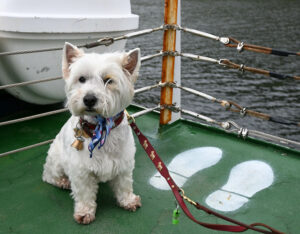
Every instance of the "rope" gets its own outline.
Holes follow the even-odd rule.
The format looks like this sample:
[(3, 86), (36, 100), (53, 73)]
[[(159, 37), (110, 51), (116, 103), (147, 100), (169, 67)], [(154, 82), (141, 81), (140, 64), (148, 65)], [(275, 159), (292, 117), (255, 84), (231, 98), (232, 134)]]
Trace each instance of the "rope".
[[(24, 147), (14, 150), (3, 153), (0, 154), (0, 158), (5, 156), (20, 152), (34, 148), (51, 143), (52, 143), (54, 139), (50, 139), (52, 140), (49, 140), (41, 142)], [(133, 118), (137, 118), (148, 113), (153, 111), (159, 108), (159, 106), (158, 106), (151, 108), (147, 108), (143, 107), (144, 110), (137, 112), (131, 115)], [(42, 117), (47, 115), (60, 113), (65, 111), (68, 109), (60, 109), (62, 110), (55, 111), (33, 116), (30, 117), (30, 119), (34, 119), (31, 117), (37, 118)], [(4, 122), (0, 123), (0, 126), (6, 125), (8, 124), (15, 123), (27, 120), (29, 120), (29, 118), (22, 118), (24, 119), (19, 119), (17, 120)], [(8, 123), (9, 122), (11, 123)]]
[[(203, 120), (211, 124), (215, 124), (222, 127), (222, 128), (228, 132), (232, 132), (237, 133), (238, 137), (242, 137), (245, 139), (249, 136), (258, 137), (275, 142), (280, 144), (300, 146), (300, 142), (295, 141), (279, 137), (262, 132), (254, 130), (250, 130), (246, 128), (241, 127), (234, 122), (229, 120), (224, 122), (219, 122), (211, 118), (197, 113), (189, 110), (182, 109), (178, 107), (172, 106), (163, 106), (163, 108), (167, 108), (171, 110), (172, 111), (180, 112), (196, 118), (199, 119)], [(232, 127), (236, 128), (229, 131)]]
[(242, 71), (242, 72), (247, 71), (258, 74), (260, 74), (271, 77), (281, 79), (285, 79), (289, 78), (297, 80), (300, 80), (300, 76), (295, 76), (285, 75), (268, 71), (267, 70), (259, 69), (251, 67), (248, 67), (243, 64), (238, 64), (234, 63), (227, 59), (219, 59), (219, 60), (208, 57), (193, 54), (187, 53), (178, 53), (178, 52), (173, 56), (180, 56), (192, 59), (192, 60), (209, 62), (214, 63), (225, 66), (232, 69), (236, 69)]
[[(293, 52), (281, 50), (273, 49), (272, 48), (248, 44), (241, 42), (234, 38), (230, 37), (222, 37), (218, 36), (205, 32), (194, 29), (178, 26), (180, 25), (170, 25), (166, 24), (161, 26), (149, 29), (146, 29), (138, 31), (125, 34), (121, 36), (115, 37), (105, 37), (91, 43), (81, 44), (76, 47), (81, 48), (85, 48), (87, 49), (99, 46), (108, 46), (112, 44), (116, 41), (121, 40), (133, 38), (151, 33), (162, 30), (169, 30), (167, 29), (179, 30), (198, 36), (218, 41), (225, 45), (225, 46), (230, 47), (236, 48), (240, 52), (247, 50), (260, 53), (277, 55), (282, 56), (295, 55), (300, 56), (300, 52)], [(62, 50), (64, 47), (56, 47), (52, 48), (36, 49), (28, 50), (24, 50), (9, 52), (0, 52), (0, 56), (24, 54), (43, 52), (55, 51)]]
[(178, 57), (179, 56), (185, 57), (196, 61), (202, 61), (214, 63), (219, 64), (220, 60), (215, 59), (208, 57), (198, 55), (187, 53), (178, 53)]
[[(58, 76), (58, 77), (45, 78), (37, 80), (23, 82), (11, 84), (0, 86), (0, 90), (11, 88), (19, 87), (28, 85), (35, 84), (39, 83), (52, 81), (62, 79), (62, 76)], [(160, 51), (159, 53), (154, 54), (142, 57), (141, 60), (141, 62), (144, 62), (163, 55)]]
[(289, 78), (297, 80), (300, 80), (300, 76), (295, 76), (285, 75), (268, 71), (267, 70), (259, 69), (251, 67), (248, 67), (242, 64), (238, 64), (234, 63), (227, 59), (221, 59), (220, 61), (219, 59), (219, 64), (227, 67), (233, 69), (237, 69), (242, 71), (248, 71), (253, 73), (260, 74), (275, 78), (281, 79), (285, 79)]
[(20, 152), (24, 152), (23, 151), (38, 147), (44, 145), (48, 144), (53, 142), (54, 139), (50, 139), (52, 140), (49, 140), (35, 144), (31, 145), (25, 147), (10, 151), (3, 153), (0, 154), (0, 158), (8, 155)]
[(187, 32), (194, 35), (210, 39), (218, 41), (225, 45), (229, 43), (230, 41), (228, 37), (222, 37), (218, 36), (205, 32), (197, 30), (184, 27), (180, 27), (180, 31), (181, 30), (185, 32)]
[(220, 126), (225, 129), (228, 129), (230, 126), (231, 125), (226, 122), (219, 122), (211, 118), (195, 112), (189, 110), (183, 109), (177, 106), (171, 105), (161, 105), (161, 109), (168, 109), (174, 112), (181, 112), (181, 113), (189, 115), (198, 119), (204, 120), (206, 122)]
[[(47, 112), (35, 115), (30, 116), (17, 119), (13, 120), (6, 121), (4, 122), (0, 122), (0, 127), (3, 126), (26, 121), (34, 119), (48, 116), (64, 112), (68, 111), (68, 108), (64, 108), (58, 110)], [(137, 94), (140, 93), (145, 92), (158, 87), (162, 87), (164, 85), (160, 83), (158, 83), (158, 84), (141, 88), (134, 91), (136, 95)], [(15, 86), (20, 86), (20, 84), (15, 84)], [(0, 90), (2, 88), (3, 86), (0, 86)], [(152, 110), (151, 108), (150, 112)], [(149, 112), (148, 110), (147, 114)]]
[(237, 48), (238, 52), (243, 52), (241, 51), (246, 50), (259, 53), (270, 54), (281, 56), (286, 56), (293, 55), (300, 56), (300, 52), (293, 52), (281, 50), (274, 49), (267, 47), (260, 46), (249, 44), (247, 44), (243, 42), (241, 42), (234, 38), (230, 37), (229, 38), (229, 43), (225, 44), (225, 46), (235, 48)]
[(150, 55), (145, 56), (141, 58), (141, 62), (144, 62), (150, 60), (154, 58), (163, 56), (163, 54), (164, 53), (161, 52), (157, 53)]
[(34, 84), (45, 82), (61, 79), (63, 78), (60, 75), (59, 77), (55, 77), (43, 79), (36, 80), (24, 82), (17, 83), (11, 84), (0, 86), (0, 90), (5, 89), (17, 87), (29, 85)]
[[(145, 109), (139, 112), (130, 115), (134, 118), (137, 118), (148, 113), (156, 110), (157, 109), (167, 108), (175, 112), (180, 112), (205, 121), (211, 124), (214, 124), (220, 126), (225, 130), (229, 132), (233, 132), (237, 133), (240, 138), (241, 135), (244, 139), (248, 136), (260, 137), (264, 139), (273, 141), (279, 143), (289, 145), (295, 145), (300, 146), (300, 142), (293, 141), (275, 136), (262, 132), (253, 130), (249, 130), (245, 128), (242, 128), (232, 121), (219, 122), (211, 118), (189, 110), (182, 109), (173, 105), (169, 106), (168, 105), (160, 106), (160, 105), (152, 108), (141, 107)], [(49, 112), (32, 116), (4, 122), (0, 123), (0, 126), (11, 124), (33, 119), (63, 112), (67, 111), (67, 107), (63, 109)], [(54, 140), (53, 139), (31, 145), (18, 149), (0, 154), (0, 157), (2, 157), (19, 152), (20, 152), (50, 143)], [(235, 129), (228, 131), (231, 127), (235, 127)], [(161, 86), (167, 84), (158, 84)]]
[(169, 87), (178, 88), (187, 92), (214, 102), (218, 103), (227, 110), (237, 113), (240, 113), (243, 117), (247, 114), (250, 116), (270, 121), (276, 123), (288, 125), (292, 125), (299, 126), (300, 128), (300, 122), (292, 121), (279, 117), (273, 117), (270, 115), (254, 111), (247, 108), (243, 107), (236, 103), (232, 101), (225, 100), (219, 99), (205, 93), (189, 88), (178, 85), (174, 83), (168, 84), (167, 81), (164, 85)]
[[(273, 122), (275, 123), (287, 125), (292, 125), (299, 126), (300, 128), (300, 122), (293, 121), (284, 119), (285, 118), (279, 117), (272, 117), (271, 115), (258, 112), (251, 110), (245, 107), (243, 107), (232, 101), (230, 101), (222, 100), (223, 103), (219, 103), (222, 105), (228, 108), (225, 109), (231, 110), (230, 111), (239, 113), (243, 116), (245, 116), (247, 114), (250, 116)], [(237, 108), (236, 109), (232, 108), (233, 106)], [(229, 105), (226, 104), (228, 103)]]
[[(179, 85), (174, 82), (163, 82), (165, 83), (158, 82), (160, 83), (154, 85), (148, 86), (135, 90), (135, 94), (137, 94), (152, 90), (152, 89), (160, 87), (165, 87), (178, 88), (187, 92), (206, 99), (211, 101), (214, 103), (218, 103), (228, 111), (231, 111), (235, 113), (239, 113), (242, 116), (249, 115), (249, 116), (258, 118), (280, 124), (289, 125), (299, 126), (300, 128), (300, 122), (288, 120), (281, 117), (274, 117), (268, 114), (263, 113), (251, 110), (245, 107), (241, 106), (233, 101), (228, 100), (220, 99), (217, 98), (207, 94), (193, 89)], [(177, 111), (174, 108), (173, 111)]]
[(146, 29), (134, 32), (129, 33), (122, 36), (121, 36), (114, 38), (115, 41), (120, 40), (133, 38), (144, 35), (152, 33), (158, 31), (164, 30), (164, 26), (163, 25), (161, 26), (149, 29)]
[(247, 44), (243, 42), (241, 42), (236, 39), (232, 37), (222, 37), (218, 36), (205, 32), (194, 29), (187, 28), (185, 27), (177, 26), (177, 30), (181, 30), (183, 31), (197, 36), (206, 38), (218, 41), (225, 45), (227, 47), (235, 48), (240, 52), (246, 50), (259, 53), (270, 54), (281, 56), (290, 56), (288, 55), (300, 56), (300, 52), (294, 52), (282, 50), (275, 49), (267, 47), (259, 46), (251, 44)]
[(266, 140), (270, 140), (274, 142), (283, 144), (288, 145), (295, 145), (300, 146), (300, 142), (298, 142), (291, 140), (268, 134), (266, 133), (254, 130), (249, 130), (245, 128), (240, 127), (239, 125), (232, 121), (226, 121), (232, 126), (236, 128), (228, 132), (233, 132), (238, 133), (239, 138), (241, 135), (244, 139), (245, 138), (248, 136), (258, 137), (262, 138)]
[[(248, 67), (245, 66), (241, 64), (241, 65), (236, 64), (226, 59), (223, 59), (219, 60), (208, 57), (193, 54), (187, 53), (182, 53), (171, 51), (159, 51), (161, 52), (150, 55), (145, 56), (141, 58), (141, 62), (145, 62), (149, 60), (153, 59), (157, 57), (169, 55), (172, 56), (180, 56), (188, 58), (197, 61), (202, 61), (214, 63), (223, 65), (230, 68), (244, 71), (244, 70), (277, 78), (293, 78), (300, 81), (300, 77), (296, 76), (288, 76), (270, 72), (264, 70)], [(45, 82), (62, 79), (61, 75), (57, 77), (53, 77), (36, 80), (17, 83), (0, 86), (0, 90), (5, 89), (19, 87), (27, 85), (35, 84)], [(281, 122), (284, 120), (280, 120), (275, 118), (274, 119), (270, 117), (270, 121), (277, 122)]]
[[(133, 38), (136, 37), (144, 35), (161, 30), (165, 30), (163, 26), (159, 26), (161, 27), (157, 27), (150, 29), (146, 29), (134, 32), (128, 33), (124, 35), (116, 37), (105, 37), (93, 42), (84, 44), (81, 44), (76, 47), (80, 48), (85, 48), (87, 49), (99, 46), (108, 46), (112, 44), (116, 41)], [(0, 56), (14, 55), (25, 54), (36, 53), (54, 51), (62, 50), (64, 48), (62, 47), (56, 47), (52, 48), (35, 49), (29, 50), (24, 50), (9, 52), (0, 52)]]
[(132, 118), (137, 118), (141, 116), (154, 111), (155, 110), (159, 109), (160, 107), (159, 105), (151, 108), (142, 107), (144, 110), (137, 112), (131, 115)]
[(269, 140), (280, 143), (288, 145), (295, 145), (300, 146), (300, 142), (298, 142), (283, 138), (275, 136), (262, 132), (254, 130), (249, 130), (249, 136), (258, 137), (268, 140)]
[[(221, 125), (221, 124), (213, 119), (203, 115), (187, 110), (181, 109), (179, 109), (180, 112), (197, 118), (205, 121), (209, 123), (218, 124), (216, 125)], [(172, 108), (167, 108), (170, 109)], [(166, 108), (165, 106), (164, 108)]]
[(3, 126), (12, 124), (17, 123), (18, 123), (30, 120), (43, 117), (52, 115), (68, 111), (68, 109), (66, 108), (62, 108), (64, 109), (61, 109), (53, 111), (48, 112), (35, 115), (27, 117), (17, 119), (3, 122), (0, 122), (0, 127)]
[(154, 85), (153, 85), (140, 88), (141, 89), (137, 89), (133, 92), (136, 94), (142, 93), (148, 91), (149, 91), (155, 88), (160, 87), (161, 87), (161, 84), (159, 83)]

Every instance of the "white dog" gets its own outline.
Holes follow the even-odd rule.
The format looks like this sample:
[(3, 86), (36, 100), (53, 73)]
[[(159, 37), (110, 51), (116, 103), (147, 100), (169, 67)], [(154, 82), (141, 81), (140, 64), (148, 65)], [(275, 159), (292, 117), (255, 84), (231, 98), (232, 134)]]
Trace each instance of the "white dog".
[(44, 181), (59, 187), (72, 190), (72, 196), (75, 202), (74, 211), (74, 218), (78, 223), (87, 224), (94, 220), (97, 205), (96, 200), (98, 189), (98, 183), (109, 181), (119, 205), (127, 210), (134, 211), (141, 206), (141, 198), (133, 193), (133, 182), (132, 175), (134, 167), (134, 157), (136, 149), (133, 136), (126, 117), (124, 117), (124, 110), (132, 101), (134, 94), (134, 89), (133, 85), (137, 78), (140, 66), (140, 49), (135, 49), (127, 53), (87, 54), (67, 42), (64, 48), (62, 69), (66, 85), (67, 105), (72, 115), (56, 137), (49, 150), (44, 168), (43, 177)]

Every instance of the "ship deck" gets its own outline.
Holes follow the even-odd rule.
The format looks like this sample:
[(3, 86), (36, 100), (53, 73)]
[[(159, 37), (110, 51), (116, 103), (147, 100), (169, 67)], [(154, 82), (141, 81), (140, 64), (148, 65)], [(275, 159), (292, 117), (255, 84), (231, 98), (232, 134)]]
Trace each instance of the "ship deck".
[[(245, 223), (262, 222), (286, 233), (298, 233), (300, 218), (298, 214), (299, 210), (300, 184), (300, 152), (254, 139), (243, 140), (234, 135), (215, 128), (185, 120), (178, 121), (168, 126), (159, 127), (157, 113), (150, 113), (137, 119), (137, 124), (141, 130), (149, 139), (167, 166), (174, 158), (173, 165), (180, 165), (189, 172), (196, 170), (192, 175), (188, 176), (183, 173), (185, 182), (182, 187), (187, 195), (207, 207), (207, 198), (217, 190), (230, 190), (233, 186), (229, 185), (229, 180), (241, 180), (237, 182), (230, 182), (238, 186), (254, 186), (248, 181), (249, 176), (242, 176), (250, 171), (244, 171), (236, 166), (251, 162), (258, 162), (270, 169), (273, 175), (271, 183), (252, 195), (243, 192), (231, 194), (248, 200), (240, 208), (230, 211), (220, 211), (221, 213)], [(134, 191), (142, 197), (142, 207), (135, 212), (129, 212), (118, 207), (110, 189), (107, 184), (100, 184), (97, 201), (98, 205), (95, 221), (89, 225), (78, 225), (73, 218), (73, 202), (70, 196), (70, 191), (57, 188), (43, 182), (41, 178), (43, 166), (49, 145), (42, 146), (19, 153), (0, 158), (0, 233), (130, 233), (218, 233), (195, 224), (186, 217), (182, 211), (177, 225), (172, 224), (172, 213), (175, 207), (174, 198), (171, 192), (150, 184), (150, 179), (155, 175), (156, 170), (140, 145), (136, 143), (137, 147), (136, 160), (136, 166), (134, 172)], [(53, 138), (70, 115), (63, 113), (0, 128), (0, 152), (4, 152)], [(218, 223), (226, 223), (191, 207), (192, 213), (199, 219), (205, 222)], [(189, 153), (182, 153), (195, 148), (207, 155), (190, 157)], [(185, 165), (176, 162), (176, 158), (180, 153), (188, 157)], [(192, 166), (204, 164), (208, 161), (212, 164), (197, 170)], [(253, 180), (257, 184), (266, 183), (267, 178)], [(212, 160), (210, 153), (220, 157)], [(223, 202), (219, 201), (216, 207), (221, 207)], [(255, 177), (260, 171), (254, 173), (249, 177)], [(237, 172), (241, 177), (233, 173), (234, 167)], [(133, 106), (130, 111), (139, 110)], [(205, 146), (208, 151), (201, 151)], [(226, 199), (231, 200), (231, 195)]]

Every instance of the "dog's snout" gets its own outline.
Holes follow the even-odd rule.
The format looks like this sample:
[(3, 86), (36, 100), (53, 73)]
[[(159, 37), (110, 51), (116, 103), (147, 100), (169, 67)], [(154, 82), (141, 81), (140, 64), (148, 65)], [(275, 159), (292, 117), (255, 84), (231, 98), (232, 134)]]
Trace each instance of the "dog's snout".
[(88, 107), (91, 108), (96, 104), (97, 100), (97, 98), (92, 94), (87, 94), (83, 99), (84, 104)]

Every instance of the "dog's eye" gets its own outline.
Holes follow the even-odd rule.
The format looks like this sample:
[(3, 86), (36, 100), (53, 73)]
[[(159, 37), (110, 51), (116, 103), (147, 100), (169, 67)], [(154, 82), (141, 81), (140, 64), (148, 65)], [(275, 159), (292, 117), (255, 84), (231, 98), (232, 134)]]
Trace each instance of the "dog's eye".
[(81, 76), (79, 79), (80, 84), (81, 83), (85, 83), (86, 79), (85, 77)]
[(113, 83), (113, 79), (112, 79), (108, 76), (104, 78), (103, 81), (105, 85), (108, 84), (112, 84)]

